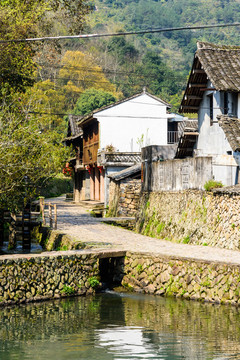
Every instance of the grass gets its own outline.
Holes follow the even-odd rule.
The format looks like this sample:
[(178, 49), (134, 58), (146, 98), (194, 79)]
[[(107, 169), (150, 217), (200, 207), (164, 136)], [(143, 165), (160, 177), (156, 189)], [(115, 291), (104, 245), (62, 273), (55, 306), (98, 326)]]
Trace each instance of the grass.
[(204, 188), (206, 191), (210, 191), (210, 190), (215, 188), (219, 188), (223, 187), (223, 186), (222, 182), (213, 180), (214, 179), (212, 179), (208, 181), (204, 184)]
[(191, 237), (187, 236), (183, 239), (182, 243), (187, 244), (190, 242), (190, 238)]

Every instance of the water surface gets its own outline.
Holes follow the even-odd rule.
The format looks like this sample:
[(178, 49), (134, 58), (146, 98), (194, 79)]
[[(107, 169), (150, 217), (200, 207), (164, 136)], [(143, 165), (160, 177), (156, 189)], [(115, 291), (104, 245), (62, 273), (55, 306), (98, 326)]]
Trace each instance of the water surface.
[(45, 359), (58, 360), (71, 360), (86, 359), (90, 360), (133, 359), (166, 359), (170, 360), (189, 359), (240, 359), (240, 311), (235, 307), (205, 304), (174, 299), (169, 299), (147, 295), (106, 293), (90, 297), (69, 298), (50, 302), (17, 306), (0, 309), (0, 360), (22, 359), (41, 360)]

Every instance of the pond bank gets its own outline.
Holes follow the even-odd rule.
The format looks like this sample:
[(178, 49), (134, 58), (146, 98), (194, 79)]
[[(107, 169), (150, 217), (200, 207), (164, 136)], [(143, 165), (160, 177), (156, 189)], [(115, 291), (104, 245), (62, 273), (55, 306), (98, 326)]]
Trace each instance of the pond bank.
[(230, 303), (239, 306), (240, 280), (240, 252), (236, 251), (205, 246), (181, 244), (145, 236), (120, 228), (103, 224), (100, 219), (91, 217), (84, 208), (64, 202), (64, 198), (50, 199), (58, 204), (58, 233), (71, 239), (73, 243), (84, 242), (88, 249), (81, 250), (46, 252), (41, 254), (13, 255), (0, 256), (0, 305), (34, 301), (73, 295), (84, 295), (95, 291), (90, 279), (95, 278), (99, 281), (104, 280), (111, 273), (111, 280), (115, 280), (134, 291), (166, 296), (173, 296), (219, 303)]
[(181, 298), (236, 305), (240, 305), (240, 264), (233, 264), (215, 261), (199, 260), (183, 257), (169, 256), (157, 254), (132, 252), (115, 250), (101, 250), (93, 249), (87, 250), (64, 251), (29, 255), (8, 255), (0, 257), (0, 305), (8, 305), (71, 296), (85, 295), (94, 293), (100, 282), (114, 282), (123, 286), (132, 291), (165, 296), (173, 296)]

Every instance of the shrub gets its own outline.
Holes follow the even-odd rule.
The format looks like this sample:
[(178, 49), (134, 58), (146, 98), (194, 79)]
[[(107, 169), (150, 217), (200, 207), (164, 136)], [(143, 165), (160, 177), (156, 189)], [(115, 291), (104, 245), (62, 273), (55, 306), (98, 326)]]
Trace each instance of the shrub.
[(96, 277), (92, 276), (94, 277), (90, 277), (88, 280), (89, 283), (91, 287), (95, 289), (96, 288), (98, 287), (100, 283), (99, 282), (99, 281)]
[(61, 291), (62, 294), (69, 295), (73, 295), (75, 293), (75, 289), (73, 287), (66, 285), (64, 285), (62, 290)]
[(223, 187), (223, 186), (222, 182), (213, 180), (212, 178), (211, 180), (207, 181), (204, 186), (204, 188), (206, 191), (210, 191), (210, 190), (215, 188), (219, 188)]

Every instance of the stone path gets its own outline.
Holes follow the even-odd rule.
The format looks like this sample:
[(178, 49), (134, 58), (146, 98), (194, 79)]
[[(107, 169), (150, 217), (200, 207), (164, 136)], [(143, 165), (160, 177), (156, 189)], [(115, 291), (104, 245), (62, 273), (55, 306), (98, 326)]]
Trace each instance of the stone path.
[(65, 201), (65, 196), (46, 201), (46, 203), (50, 201), (57, 204), (58, 218), (58, 231), (68, 235), (73, 239), (77, 241), (81, 241), (90, 243), (96, 247), (96, 251), (104, 250), (129, 251), (147, 253), (153, 253), (157, 255), (170, 256), (175, 258), (200, 260), (212, 262), (219, 262), (229, 264), (236, 264), (240, 265), (240, 251), (235, 251), (204, 246), (200, 246), (183, 244), (178, 244), (137, 234), (128, 230), (102, 223), (100, 218), (91, 217), (87, 210), (77, 205), (69, 203)]

